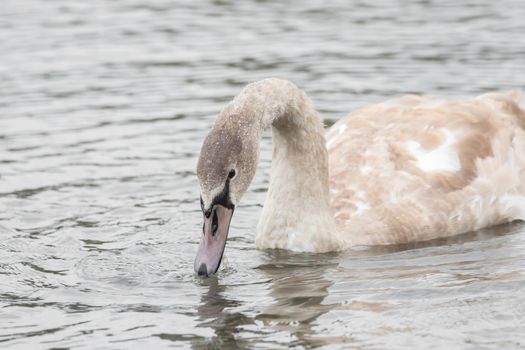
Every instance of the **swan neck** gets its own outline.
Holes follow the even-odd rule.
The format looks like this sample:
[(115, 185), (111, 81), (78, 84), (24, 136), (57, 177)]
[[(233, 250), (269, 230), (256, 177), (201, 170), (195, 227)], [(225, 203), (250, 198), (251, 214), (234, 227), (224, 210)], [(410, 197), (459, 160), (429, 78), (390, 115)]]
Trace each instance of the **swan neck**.
[(289, 81), (277, 79), (267, 79), (247, 86), (234, 100), (231, 107), (236, 115), (251, 115), (252, 124), (259, 142), (264, 129), (271, 127), (273, 138), (273, 152), (270, 182), (267, 197), (259, 223), (256, 243), (259, 248), (279, 248), (304, 251), (324, 251), (333, 250), (338, 243), (331, 240), (334, 235), (335, 226), (330, 207), (328, 172), (328, 157), (326, 148), (322, 121), (306, 94)]

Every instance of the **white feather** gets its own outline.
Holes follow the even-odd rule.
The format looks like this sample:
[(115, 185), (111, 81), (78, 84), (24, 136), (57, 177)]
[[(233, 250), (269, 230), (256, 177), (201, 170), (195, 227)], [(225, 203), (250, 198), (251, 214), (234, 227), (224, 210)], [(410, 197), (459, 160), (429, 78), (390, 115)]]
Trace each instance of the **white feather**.
[(410, 153), (416, 158), (417, 167), (426, 172), (437, 171), (443, 171), (456, 172), (460, 170), (461, 166), (457, 152), (453, 149), (452, 145), (454, 144), (455, 139), (452, 133), (446, 129), (441, 129), (445, 135), (445, 142), (437, 148), (430, 151), (423, 149), (419, 143), (414, 141), (409, 141), (406, 143)]

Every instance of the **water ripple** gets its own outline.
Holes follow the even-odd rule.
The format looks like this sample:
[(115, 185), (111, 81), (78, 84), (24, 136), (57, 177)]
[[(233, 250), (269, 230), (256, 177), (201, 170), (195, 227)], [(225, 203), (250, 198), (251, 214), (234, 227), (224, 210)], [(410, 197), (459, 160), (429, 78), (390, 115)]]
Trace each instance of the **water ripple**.
[(271, 76), (290, 78), (307, 91), (329, 126), (353, 108), (408, 93), (460, 96), (524, 87), (523, 74), (525, 7), (520, 1), (474, 1), (358, 2), (309, 0), (285, 3), (268, 1), (217, 1), (187, 2), (127, 0), (115, 2), (26, 1), (7, 0), (0, 15), (2, 63), (0, 67), (0, 309), (0, 341), (3, 348), (120, 348), (124, 347), (241, 348), (458, 348), (523, 348), (525, 304), (525, 231), (522, 224), (508, 225), (449, 239), (387, 247), (357, 248), (345, 253), (317, 255), (255, 250), (253, 242), (256, 223), (268, 185), (271, 151), (270, 135), (263, 136), (260, 169), (233, 221), (223, 267), (215, 278), (201, 279), (193, 274), (193, 260), (202, 227), (195, 168), (200, 145), (216, 114), (246, 83)]

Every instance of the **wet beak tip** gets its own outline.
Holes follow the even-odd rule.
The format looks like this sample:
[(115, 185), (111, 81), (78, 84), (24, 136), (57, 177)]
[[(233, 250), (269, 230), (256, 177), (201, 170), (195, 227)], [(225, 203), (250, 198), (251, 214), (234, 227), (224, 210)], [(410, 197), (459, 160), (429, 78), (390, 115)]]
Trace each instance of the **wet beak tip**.
[(208, 274), (207, 271), (207, 267), (205, 263), (202, 263), (199, 268), (197, 272), (197, 274), (201, 276), (206, 276), (207, 278)]

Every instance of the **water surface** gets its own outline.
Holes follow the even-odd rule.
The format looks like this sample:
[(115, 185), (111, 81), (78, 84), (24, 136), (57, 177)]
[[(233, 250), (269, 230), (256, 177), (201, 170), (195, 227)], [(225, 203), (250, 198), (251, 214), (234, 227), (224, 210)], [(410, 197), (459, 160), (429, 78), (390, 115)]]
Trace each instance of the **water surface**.
[(197, 348), (357, 348), (368, 349), (422, 348), (507, 349), (525, 347), (525, 225), (515, 224), (424, 244), (354, 250), (337, 254), (314, 255), (254, 250), (254, 231), (268, 184), (271, 141), (268, 134), (263, 141), (260, 167), (251, 188), (236, 211), (226, 251), (228, 261), (215, 279), (196, 278), (192, 264), (200, 237), (201, 221), (195, 167), (200, 145), (216, 114), (246, 83), (270, 76), (290, 78), (306, 91), (329, 124), (359, 106), (408, 93), (464, 96), (525, 86), (525, 5), (520, 1), (353, 1), (293, 1), (285, 2), (259, 1), (71, 1), (3, 0), (0, 16), (0, 344), (1, 348), (93, 348), (164, 347)]

